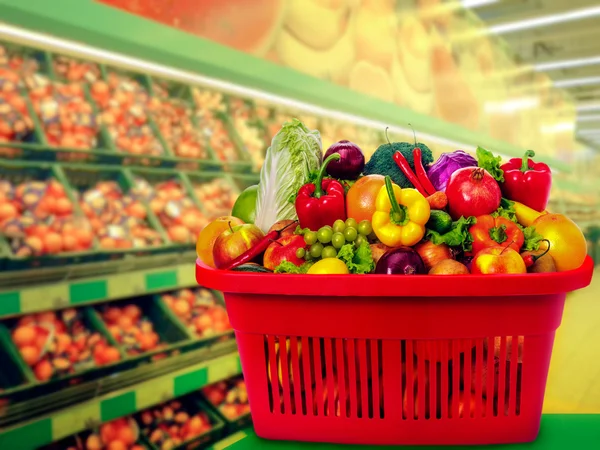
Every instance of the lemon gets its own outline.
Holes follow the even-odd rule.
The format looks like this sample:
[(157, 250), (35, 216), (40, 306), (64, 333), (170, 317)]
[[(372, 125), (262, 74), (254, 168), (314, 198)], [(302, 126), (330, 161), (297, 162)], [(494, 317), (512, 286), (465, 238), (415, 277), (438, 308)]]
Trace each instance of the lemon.
[(319, 261), (312, 265), (306, 274), (349, 274), (348, 268), (344, 262), (336, 258), (327, 258)]

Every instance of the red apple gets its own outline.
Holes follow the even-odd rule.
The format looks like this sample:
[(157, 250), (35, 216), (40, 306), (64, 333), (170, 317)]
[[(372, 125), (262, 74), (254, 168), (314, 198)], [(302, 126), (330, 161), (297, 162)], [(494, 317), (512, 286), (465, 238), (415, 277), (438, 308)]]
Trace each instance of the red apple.
[(297, 226), (291, 225), (294, 223), (299, 224), (294, 220), (281, 220), (272, 225), (268, 232), (275, 231), (284, 230), (280, 232), (280, 237), (289, 236), (293, 236)]
[(479, 251), (475, 256), (472, 262), (472, 274), (525, 274), (527, 270), (523, 259), (518, 252), (509, 247), (493, 246)]
[(230, 262), (255, 246), (264, 238), (263, 232), (256, 226), (252, 224), (243, 224), (227, 229), (220, 234), (216, 240), (213, 249), (213, 257), (216, 268), (221, 269), (227, 266)]
[(302, 235), (291, 235), (285, 236), (270, 244), (265, 252), (263, 260), (264, 267), (270, 270), (274, 270), (278, 265), (285, 261), (288, 261), (297, 266), (301, 265), (306, 261), (302, 258), (298, 258), (296, 254), (298, 249), (307, 247)]

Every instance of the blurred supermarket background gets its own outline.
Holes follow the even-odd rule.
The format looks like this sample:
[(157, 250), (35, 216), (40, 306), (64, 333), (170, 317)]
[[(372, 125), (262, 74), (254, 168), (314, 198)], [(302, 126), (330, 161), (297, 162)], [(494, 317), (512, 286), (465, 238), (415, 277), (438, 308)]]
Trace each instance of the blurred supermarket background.
[[(0, 0), (0, 449), (93, 448), (98, 439), (119, 439), (130, 448), (172, 448), (187, 441), (220, 449), (241, 436), (250, 419), (235, 343), (220, 294), (194, 287), (195, 237), (207, 222), (229, 212), (240, 190), (256, 183), (267, 146), (281, 124), (293, 116), (321, 131), (324, 149), (341, 138), (355, 141), (368, 156), (384, 141), (386, 126), (391, 139), (412, 141), (412, 131), (438, 155), (459, 148), (473, 153), (478, 144), (506, 157), (520, 157), (527, 148), (553, 168), (554, 180), (550, 210), (571, 216), (587, 234), (590, 255), (595, 259), (600, 235), (600, 26), (600, 7), (592, 0), (222, 0), (187, 1), (151, 0)], [(588, 289), (571, 295), (556, 342), (545, 405), (546, 412), (600, 412), (598, 277)]]

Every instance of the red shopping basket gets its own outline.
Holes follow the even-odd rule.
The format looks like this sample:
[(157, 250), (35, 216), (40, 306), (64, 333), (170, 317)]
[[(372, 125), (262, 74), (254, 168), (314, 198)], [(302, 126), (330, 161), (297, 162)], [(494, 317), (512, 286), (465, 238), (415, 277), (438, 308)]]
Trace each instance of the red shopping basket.
[(589, 256), (581, 268), (570, 272), (514, 275), (404, 276), (376, 275), (293, 275), (216, 271), (197, 262), (196, 274), (199, 285), (222, 291), (237, 339), (256, 435), (269, 439), (360, 444), (449, 445), (512, 443), (532, 441), (537, 437), (555, 331), (560, 325), (566, 293), (589, 285), (594, 267)]

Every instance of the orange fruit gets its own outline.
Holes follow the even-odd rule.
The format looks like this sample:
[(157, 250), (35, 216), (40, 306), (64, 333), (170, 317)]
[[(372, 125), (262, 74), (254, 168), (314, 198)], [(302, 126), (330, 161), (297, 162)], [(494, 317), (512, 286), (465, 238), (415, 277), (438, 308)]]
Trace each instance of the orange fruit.
[(134, 431), (128, 423), (124, 426), (120, 427), (117, 431), (116, 436), (117, 434), (117, 440), (121, 441), (127, 446), (133, 445), (136, 441), (136, 436)]
[(26, 325), (17, 327), (13, 332), (13, 340), (17, 347), (21, 347), (33, 344), (35, 343), (37, 335), (35, 327), (30, 325)]
[(209, 223), (200, 233), (196, 245), (196, 249), (199, 259), (207, 265), (214, 268), (216, 268), (213, 257), (213, 248), (216, 241), (220, 234), (231, 226), (232, 227), (243, 224), (243, 221), (233, 216), (222, 216)]
[(347, 194), (346, 199), (346, 207), (347, 217), (355, 219), (358, 222), (365, 220), (371, 221), (375, 208), (375, 200), (381, 188), (384, 184), (385, 177), (381, 175), (369, 175), (361, 178), (352, 185)]
[(27, 345), (29, 346), (24, 346), (20, 349), (21, 355), (23, 359), (27, 365), (32, 366), (37, 362), (40, 356), (40, 351), (36, 346)]
[(51, 363), (47, 360), (41, 360), (34, 368), (34, 373), (36, 377), (39, 381), (46, 381), (52, 377), (53, 373), (53, 368)]
[[(574, 222), (562, 214), (544, 214), (535, 220), (532, 225), (538, 233), (550, 242), (550, 247), (549, 254), (553, 257), (557, 271), (566, 271), (579, 268), (583, 263), (587, 255), (587, 244), (584, 234)], [(545, 242), (541, 242), (540, 249), (545, 250), (548, 244)]]

